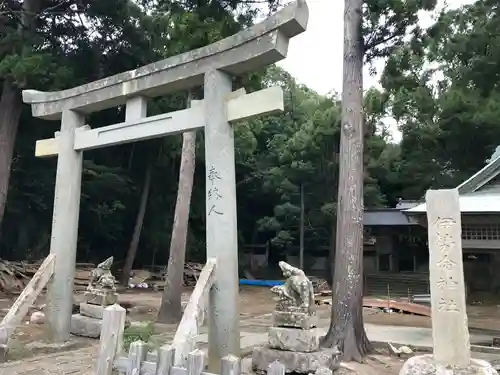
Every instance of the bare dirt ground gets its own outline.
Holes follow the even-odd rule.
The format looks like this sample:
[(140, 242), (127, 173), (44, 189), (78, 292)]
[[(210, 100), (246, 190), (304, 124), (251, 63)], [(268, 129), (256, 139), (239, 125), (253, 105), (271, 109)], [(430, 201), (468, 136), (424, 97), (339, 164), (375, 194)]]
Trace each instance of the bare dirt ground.
[[(25, 375), (46, 374), (57, 375), (61, 374), (88, 375), (92, 374), (92, 367), (96, 356), (98, 341), (74, 337), (70, 346), (64, 347), (42, 345), (46, 338), (44, 325), (25, 324), (18, 328), (10, 344), (11, 350), (8, 358), (11, 362), (0, 366), (0, 375)], [(268, 288), (242, 287), (240, 291), (240, 312), (241, 330), (249, 332), (267, 332), (268, 319), (259, 319), (258, 317), (272, 312), (274, 305), (271, 293)], [(121, 294), (119, 302), (126, 306), (130, 306), (129, 315), (133, 321), (155, 321), (162, 294), (138, 289)], [(383, 374), (391, 375), (399, 373), (403, 360), (391, 357), (382, 352), (368, 357), (364, 364), (347, 364), (350, 369), (361, 375), (366, 374), (374, 375)], [(419, 316), (395, 313), (389, 314), (373, 309), (364, 309), (364, 322), (373, 324), (424, 327), (431, 327), (430, 318)], [(500, 330), (500, 310), (497, 305), (476, 305), (468, 307), (469, 324), (472, 329)], [(162, 343), (169, 342), (175, 333), (176, 325), (156, 325), (155, 336)], [(0, 300), (0, 316), (6, 312), (12, 303), (13, 299), (5, 298)], [(328, 318), (330, 313), (330, 305), (318, 306), (318, 314), (323, 318)], [(183, 299), (187, 301), (191, 290), (187, 290)], [(81, 300), (81, 295), (75, 295), (76, 302)], [(44, 303), (43, 295), (36, 304)], [(346, 368), (340, 372), (349, 373)]]
[(387, 352), (381, 351), (377, 353), (369, 355), (365, 360), (364, 363), (343, 363), (341, 369), (336, 371), (335, 374), (348, 375), (398, 375), (401, 368), (405, 360), (389, 356)]
[[(254, 317), (272, 312), (274, 308), (273, 295), (268, 288), (252, 287), (241, 286), (240, 291), (240, 316), (243, 318)], [(376, 309), (364, 308), (364, 322), (369, 323), (383, 325), (405, 326), (418, 327), (431, 327), (431, 321), (430, 317), (396, 313), (389, 314)], [(131, 291), (120, 296), (120, 302), (129, 303), (136, 306), (135, 311), (131, 315), (134, 320), (154, 320), (161, 298), (161, 293)], [(469, 305), (467, 310), (469, 325), (472, 329), (496, 330), (500, 331), (500, 305), (490, 303), (488, 304), (479, 304)], [(330, 305), (323, 305), (318, 307), (318, 314), (325, 317), (329, 315)], [(186, 301), (189, 297), (190, 291), (187, 291), (184, 297)]]

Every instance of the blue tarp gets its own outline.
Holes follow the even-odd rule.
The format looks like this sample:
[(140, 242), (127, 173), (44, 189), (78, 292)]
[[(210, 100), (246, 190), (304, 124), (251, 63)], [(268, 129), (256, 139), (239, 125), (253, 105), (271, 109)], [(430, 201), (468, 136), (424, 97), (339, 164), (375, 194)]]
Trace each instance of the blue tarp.
[(285, 281), (279, 280), (258, 280), (240, 279), (239, 282), (240, 285), (261, 286), (273, 287), (274, 286), (283, 285)]

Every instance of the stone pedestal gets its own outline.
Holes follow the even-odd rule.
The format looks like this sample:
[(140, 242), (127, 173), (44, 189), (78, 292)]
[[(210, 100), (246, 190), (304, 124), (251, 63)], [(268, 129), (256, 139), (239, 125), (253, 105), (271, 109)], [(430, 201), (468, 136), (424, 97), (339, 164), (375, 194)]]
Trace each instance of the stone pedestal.
[(85, 295), (86, 302), (80, 304), (80, 314), (72, 314), (71, 325), (71, 334), (78, 336), (93, 338), (99, 338), (100, 336), (104, 309), (109, 306), (117, 302), (117, 294), (113, 291), (95, 291), (86, 292)]
[(333, 370), (338, 368), (340, 353), (336, 348), (320, 349), (319, 345), (320, 337), (320, 332), (315, 328), (317, 324), (317, 317), (314, 312), (306, 310), (300, 307), (278, 305), (273, 313), (273, 327), (270, 328), (268, 335), (268, 345), (263, 347), (258, 347), (254, 349), (252, 357), (252, 368), (256, 371), (266, 372), (269, 365), (275, 361), (278, 361), (284, 365), (286, 373), (312, 373), (321, 368), (327, 368)]
[(96, 269), (92, 270), (91, 275), (87, 289), (84, 295), (85, 302), (80, 304), (80, 314), (76, 314), (72, 315), (71, 324), (71, 333), (78, 336), (96, 338), (100, 337), (104, 309), (109, 306), (116, 304), (118, 299), (116, 291), (116, 281), (110, 270), (113, 262), (113, 257), (110, 257), (98, 265)]
[(99, 305), (95, 305), (86, 303), (81, 303), (80, 306), (80, 314), (84, 316), (96, 319), (102, 320), (103, 318), (104, 307)]
[(303, 330), (307, 330), (313, 328), (317, 326), (317, 316), (314, 314), (310, 314), (302, 312), (294, 311), (274, 311), (272, 316), (273, 326), (288, 327), (298, 328)]
[(86, 316), (82, 314), (73, 314), (71, 321), (71, 334), (78, 336), (93, 338), (99, 338), (100, 336), (102, 325), (102, 320), (92, 317)]
[(93, 289), (95, 290), (85, 292), (84, 296), (85, 300), (88, 304), (103, 306), (108, 306), (112, 305), (116, 303), (118, 299), (117, 293), (113, 290), (105, 290)]
[(327, 368), (333, 370), (338, 369), (340, 362), (339, 358), (340, 352), (335, 348), (323, 349), (318, 351), (310, 352), (285, 351), (277, 349), (267, 347), (258, 347), (254, 349), (252, 357), (252, 369), (260, 371), (267, 372), (269, 365), (277, 360), (285, 366), (285, 373), (297, 373), (308, 374), (322, 368)]
[(275, 286), (270, 290), (279, 297), (272, 316), (273, 326), (269, 331), (267, 346), (255, 348), (252, 357), (252, 368), (256, 371), (267, 372), (269, 365), (276, 361), (284, 365), (286, 373), (299, 373), (308, 374), (313, 373), (320, 369), (328, 369), (333, 370), (339, 367), (340, 359), (340, 353), (337, 348), (319, 349), (320, 334), (317, 329), (317, 316), (314, 310), (314, 292), (312, 284), (303, 271), (284, 262), (278, 262), (286, 281), (283, 285)]
[(306, 330), (291, 328), (277, 327), (273, 327), (269, 330), (268, 339), (270, 348), (282, 350), (301, 352), (311, 352), (319, 350), (319, 340), (320, 336), (317, 329), (310, 329)]
[(498, 375), (497, 371), (487, 362), (479, 359), (471, 359), (469, 365), (466, 367), (461, 367), (445, 365), (435, 360), (434, 356), (430, 354), (425, 355), (421, 355), (413, 357), (407, 360), (400, 371), (398, 375)]
[(279, 301), (276, 306), (272, 316), (273, 326), (278, 327), (290, 327), (299, 328), (303, 330), (307, 330), (317, 326), (317, 316), (313, 310), (308, 307), (299, 306), (295, 306), (289, 301)]

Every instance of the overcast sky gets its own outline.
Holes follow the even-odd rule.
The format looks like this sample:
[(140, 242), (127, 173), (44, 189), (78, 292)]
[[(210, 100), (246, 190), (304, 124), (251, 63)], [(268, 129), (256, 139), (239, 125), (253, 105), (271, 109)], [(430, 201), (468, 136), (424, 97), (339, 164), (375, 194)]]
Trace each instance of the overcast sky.
[[(306, 0), (309, 7), (309, 23), (306, 32), (295, 37), (291, 41), (287, 58), (278, 64), (296, 78), (298, 82), (306, 85), (321, 94), (326, 94), (331, 91), (340, 92), (342, 87), (342, 58), (343, 36), (343, 16), (344, 0)], [(446, 0), (448, 7), (455, 8), (475, 2), (474, 0)], [(365, 68), (364, 85), (367, 88), (377, 84), (378, 77), (369, 75)], [(422, 13), (420, 18), (422, 26), (426, 27), (432, 24), (432, 15), (428, 13)], [(395, 141), (399, 140), (400, 136), (393, 125), (393, 136)], [(443, 8), (444, 0), (438, 0), (438, 7)], [(383, 61), (376, 64), (379, 71), (383, 66)]]

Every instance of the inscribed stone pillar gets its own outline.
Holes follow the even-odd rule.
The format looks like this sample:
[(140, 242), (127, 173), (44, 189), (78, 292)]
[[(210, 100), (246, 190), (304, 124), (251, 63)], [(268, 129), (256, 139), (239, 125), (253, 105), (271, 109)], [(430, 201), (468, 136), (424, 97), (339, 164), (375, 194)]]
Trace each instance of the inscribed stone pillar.
[(57, 138), (59, 152), (57, 166), (53, 215), (52, 232), (50, 247), (50, 252), (56, 254), (55, 265), (55, 271), (48, 288), (47, 318), (52, 341), (63, 342), (68, 340), (70, 335), (71, 320), (73, 301), (73, 287), (75, 270), (80, 200), (82, 167), (82, 152), (73, 151), (74, 134), (78, 127), (83, 126), (85, 120), (83, 116), (71, 110), (65, 110), (62, 114), (61, 130)]
[(470, 345), (466, 309), (466, 301), (462, 254), (461, 231), (461, 217), (458, 192), (455, 188), (450, 190), (429, 190), (426, 195), (429, 251), (430, 257), (429, 263), (431, 298), (433, 343), (434, 347), (434, 359), (438, 362), (452, 366), (467, 367), (470, 363)]
[(233, 130), (228, 122), (227, 113), (227, 104), (228, 97), (232, 90), (231, 77), (220, 71), (210, 71), (205, 74), (204, 83), (204, 109), (206, 118), (205, 133), (206, 185), (206, 230), (207, 258), (213, 257), (217, 259), (217, 268), (215, 282), (210, 294), (209, 333), (209, 370), (214, 373), (219, 373), (220, 359), (229, 354), (239, 356), (240, 345), (239, 322), (239, 295), (237, 221), (235, 173), (234, 138)]

